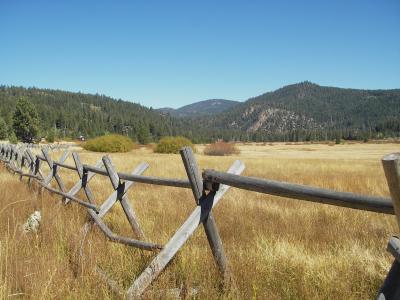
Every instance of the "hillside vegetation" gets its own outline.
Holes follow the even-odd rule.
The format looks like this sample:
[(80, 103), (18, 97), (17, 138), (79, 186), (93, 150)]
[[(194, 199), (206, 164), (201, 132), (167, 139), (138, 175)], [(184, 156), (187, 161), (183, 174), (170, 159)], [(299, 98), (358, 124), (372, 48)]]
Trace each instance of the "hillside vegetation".
[(162, 108), (157, 110), (161, 112), (171, 114), (172, 116), (179, 117), (187, 117), (191, 118), (201, 116), (214, 115), (228, 110), (239, 104), (241, 102), (236, 101), (220, 99), (211, 99), (197, 102), (192, 104), (186, 105), (177, 109), (167, 108)]
[(31, 101), (35, 106), (39, 114), (41, 134), (45, 136), (46, 132), (55, 128), (58, 136), (76, 138), (83, 134), (86, 138), (99, 136), (112, 133), (127, 135), (135, 139), (140, 143), (147, 142), (151, 140), (158, 140), (161, 136), (170, 135), (182, 134), (183, 128), (182, 121), (166, 116), (162, 116), (154, 110), (135, 103), (115, 99), (102, 95), (94, 95), (53, 90), (30, 88), (0, 86), (0, 117), (3, 117), (10, 127), (12, 123), (12, 115), (15, 108), (16, 101), (22, 97)]
[(361, 90), (319, 86), (310, 82), (305, 82), (297, 84), (290, 85), (251, 99), (234, 107), (230, 110), (217, 115), (198, 119), (202, 126), (225, 130), (229, 136), (229, 131), (240, 132), (242, 137), (246, 135), (251, 140), (259, 141), (268, 140), (298, 141), (309, 140), (331, 140), (337, 137), (349, 139), (378, 138), (396, 136), (400, 136), (400, 89), (394, 90)]
[[(197, 143), (214, 141), (220, 139), (227, 141), (295, 141), (355, 139), (362, 140), (400, 137), (400, 90), (362, 90), (325, 87), (308, 82), (290, 85), (248, 100), (242, 103), (225, 100), (208, 100), (192, 104), (177, 110), (156, 110), (134, 103), (110, 98), (103, 95), (94, 95), (42, 89), (0, 86), (0, 115), (10, 127), (16, 100), (22, 96), (30, 100), (36, 107), (41, 119), (40, 125), (42, 134), (55, 129), (57, 137), (70, 137), (75, 138), (80, 135), (91, 137), (112, 133), (127, 135), (141, 143), (156, 142), (163, 136), (184, 136)], [(175, 111), (181, 111), (185, 118), (175, 117), (181, 115)]]

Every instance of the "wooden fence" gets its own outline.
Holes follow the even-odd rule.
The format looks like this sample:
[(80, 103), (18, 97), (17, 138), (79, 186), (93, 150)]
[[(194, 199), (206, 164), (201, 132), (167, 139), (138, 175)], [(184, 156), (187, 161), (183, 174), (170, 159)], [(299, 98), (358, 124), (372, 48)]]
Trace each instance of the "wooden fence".
[[(57, 162), (52, 159), (48, 148), (40, 148), (41, 154), (34, 155), (28, 145), (20, 145), (0, 144), (0, 159), (11, 172), (19, 174), (20, 178), (27, 177), (29, 185), (35, 182), (51, 192), (62, 196), (65, 204), (73, 202), (85, 208), (91, 221), (83, 225), (83, 242), (92, 225), (96, 225), (110, 241), (145, 250), (157, 252), (156, 256), (140, 275), (132, 283), (127, 291), (122, 291), (112, 279), (108, 278), (100, 269), (98, 272), (115, 292), (129, 299), (138, 299), (165, 268), (201, 223), (204, 229), (216, 263), (226, 284), (231, 282), (232, 277), (212, 210), (231, 187), (294, 199), (309, 201), (362, 210), (395, 215), (400, 227), (400, 153), (384, 156), (382, 162), (392, 198), (374, 197), (330, 190), (257, 178), (240, 176), (245, 167), (241, 161), (235, 161), (226, 173), (207, 169), (201, 174), (191, 148), (185, 147), (180, 152), (188, 180), (153, 177), (141, 175), (150, 166), (146, 163), (139, 164), (130, 174), (117, 172), (109, 156), (105, 156), (93, 166), (83, 164), (77, 152), (72, 153), (75, 166), (64, 164), (70, 152), (65, 151)], [(191, 214), (165, 245), (160, 245), (147, 241), (126, 192), (135, 182), (191, 189), (197, 205)], [(380, 290), (377, 294), (377, 299), (400, 299), (400, 238), (392, 237), (389, 241), (387, 250), (394, 256), (394, 262)], [(117, 202), (119, 202), (131, 226), (136, 239), (120, 236), (112, 232), (102, 219)], [(94, 197), (88, 183), (95, 175), (108, 176), (114, 191), (100, 206)], [(59, 173), (60, 168), (77, 172), (80, 180), (68, 191)], [(83, 188), (87, 199), (80, 199), (76, 195)], [(41, 167), (43, 161), (50, 169), (47, 175)], [(55, 179), (58, 188), (52, 188), (51, 183)]]

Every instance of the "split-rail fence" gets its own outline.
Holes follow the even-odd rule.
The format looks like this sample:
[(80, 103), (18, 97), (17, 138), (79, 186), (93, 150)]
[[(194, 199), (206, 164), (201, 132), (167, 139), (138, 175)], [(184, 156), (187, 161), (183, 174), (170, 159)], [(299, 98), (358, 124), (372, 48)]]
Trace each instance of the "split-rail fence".
[[(34, 155), (30, 145), (22, 145), (0, 144), (0, 159), (11, 172), (19, 174), (20, 178), (27, 177), (30, 185), (33, 181), (51, 192), (60, 195), (66, 204), (74, 202), (86, 209), (91, 221), (83, 225), (84, 238), (89, 231), (92, 225), (96, 225), (110, 241), (158, 253), (155, 257), (139, 276), (134, 280), (127, 291), (122, 291), (115, 282), (98, 268), (98, 273), (115, 292), (129, 299), (139, 298), (166, 267), (200, 224), (202, 224), (215, 260), (225, 284), (229, 284), (233, 278), (212, 211), (227, 191), (231, 187), (294, 199), (321, 203), (355, 209), (395, 215), (400, 227), (400, 153), (388, 154), (381, 159), (392, 199), (362, 195), (258, 178), (241, 176), (245, 166), (241, 161), (235, 161), (226, 173), (213, 170), (205, 170), (201, 173), (191, 148), (183, 147), (180, 152), (188, 180), (143, 176), (143, 172), (150, 166), (146, 163), (141, 163), (130, 174), (117, 172), (109, 156), (105, 156), (93, 166), (83, 164), (77, 152), (72, 153), (75, 166), (64, 164), (70, 152), (66, 150), (58, 161), (52, 159), (49, 152), (50, 148), (45, 147), (40, 149), (41, 154)], [(136, 182), (147, 184), (177, 187), (192, 190), (196, 206), (191, 214), (165, 245), (145, 241), (145, 234), (141, 228), (127, 194), (128, 189)], [(388, 274), (377, 294), (377, 299), (400, 299), (400, 239), (394, 235), (389, 241), (387, 249), (394, 257), (394, 261)], [(119, 202), (131, 226), (136, 239), (117, 235), (101, 220), (117, 202)], [(96, 174), (109, 177), (114, 191), (100, 206), (96, 201), (88, 184)], [(77, 172), (80, 180), (68, 191), (59, 173), (60, 168)], [(85, 191), (86, 201), (76, 196), (81, 189)], [(50, 169), (47, 175), (41, 167), (43, 161)], [(56, 181), (58, 188), (51, 187), (52, 179)]]

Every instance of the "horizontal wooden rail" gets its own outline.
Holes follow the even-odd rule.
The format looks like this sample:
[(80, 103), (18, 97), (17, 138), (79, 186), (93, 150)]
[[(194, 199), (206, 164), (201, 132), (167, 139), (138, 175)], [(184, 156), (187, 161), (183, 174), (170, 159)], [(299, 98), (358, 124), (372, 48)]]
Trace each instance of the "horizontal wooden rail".
[[(157, 177), (147, 176), (133, 175), (131, 174), (118, 172), (119, 178), (126, 181), (130, 181), (147, 184), (176, 187), (183, 188), (189, 188), (190, 190), (191, 186), (188, 180), (177, 179), (173, 179)], [(88, 171), (105, 176), (109, 176), (106, 170), (85, 164), (82, 166)], [(53, 164), (62, 168), (73, 170), (77, 170), (75, 166), (73, 166), (58, 162), (54, 161)], [(42, 161), (46, 161), (44, 156), (39, 155), (35, 156)]]
[[(55, 161), (53, 161), (53, 164), (60, 167), (76, 171), (77, 170), (75, 166), (73, 166), (62, 163)], [(41, 155), (36, 155), (37, 158), (43, 161), (46, 161), (45, 157)]]
[(260, 179), (253, 177), (240, 176), (212, 170), (205, 170), (203, 173), (203, 178), (206, 182), (207, 187), (217, 183), (252, 191), (278, 196), (327, 204), (331, 205), (389, 214), (394, 214), (393, 204), (389, 198), (365, 196), (346, 192), (341, 192), (314, 187), (271, 180)]
[(138, 248), (143, 250), (152, 251), (163, 249), (163, 246), (154, 243), (146, 242), (134, 239), (127, 238), (125, 237), (119, 236), (113, 233), (108, 227), (101, 219), (101, 218), (92, 211), (88, 211), (88, 212), (92, 218), (95, 223), (101, 230), (111, 241), (131, 246)]
[(54, 165), (59, 166), (59, 167), (67, 169), (76, 171), (78, 169), (74, 166), (71, 166), (66, 164), (54, 161), (54, 163), (53, 161)]
[[(53, 161), (53, 164), (60, 167), (76, 171), (77, 170), (75, 166), (73, 166), (62, 163), (55, 161)], [(36, 155), (36, 157), (42, 161), (46, 161), (45, 157), (41, 155)], [(25, 158), (30, 158), (27, 156), (22, 156)]]
[(97, 213), (100, 211), (99, 207), (95, 205), (82, 200), (78, 198), (67, 193), (65, 193), (57, 189), (51, 187), (42, 182), (43, 181), (38, 180), (37, 182), (46, 189), (49, 190), (49, 191), (62, 196), (73, 201), (78, 203), (83, 206), (89, 208), (93, 210)]
[[(156, 177), (135, 175), (117, 172), (119, 178), (123, 180), (136, 182), (148, 184), (177, 187), (184, 188), (191, 188), (190, 182), (186, 180), (176, 179), (172, 179)], [(83, 168), (88, 171), (105, 176), (109, 176), (106, 170), (98, 168), (88, 165), (83, 165)]]
[(25, 173), (22, 171), (16, 169), (8, 165), (6, 165), (6, 168), (12, 169), (10, 170), (18, 174), (23, 177), (26, 177), (38, 179), (40, 178), (40, 176), (32, 174), (26, 173)]
[(40, 178), (40, 176), (32, 174), (27, 173), (17, 172), (19, 174), (21, 175), (19, 176), (31, 178), (38, 179)]

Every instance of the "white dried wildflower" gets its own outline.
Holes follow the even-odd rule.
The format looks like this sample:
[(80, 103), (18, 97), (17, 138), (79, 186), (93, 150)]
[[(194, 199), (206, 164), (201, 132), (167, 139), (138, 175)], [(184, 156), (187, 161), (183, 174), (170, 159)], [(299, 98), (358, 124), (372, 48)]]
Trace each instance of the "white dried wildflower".
[(35, 211), (34, 213), (30, 215), (26, 222), (23, 226), (23, 228), (22, 228), (25, 233), (32, 232), (37, 232), (38, 229), (40, 225), (41, 219), (41, 215), (40, 211)]

